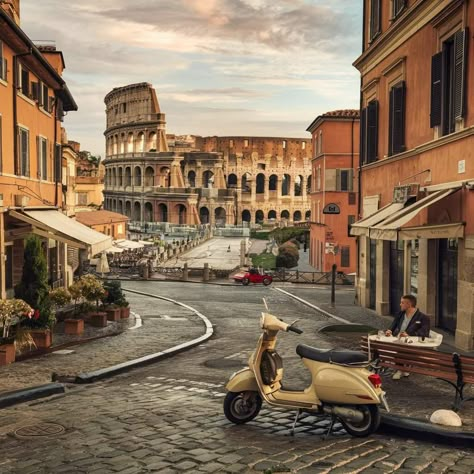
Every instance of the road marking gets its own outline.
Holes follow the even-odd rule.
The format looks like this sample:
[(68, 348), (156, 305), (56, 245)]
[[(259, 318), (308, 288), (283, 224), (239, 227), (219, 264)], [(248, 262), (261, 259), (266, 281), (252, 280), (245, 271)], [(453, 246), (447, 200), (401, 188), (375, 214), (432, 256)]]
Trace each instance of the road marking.
[(290, 297), (312, 308), (328, 317), (335, 319), (343, 323), (348, 324), (353, 324), (353, 323), (347, 320), (331, 314), (315, 305), (314, 305), (303, 299), (299, 297), (280, 288), (274, 287), (273, 289), (280, 292), (285, 294)]
[(134, 326), (129, 328), (129, 330), (134, 330), (139, 328), (142, 327), (142, 320), (141, 316), (137, 313), (130, 311), (131, 315), (134, 316), (135, 320), (135, 324)]

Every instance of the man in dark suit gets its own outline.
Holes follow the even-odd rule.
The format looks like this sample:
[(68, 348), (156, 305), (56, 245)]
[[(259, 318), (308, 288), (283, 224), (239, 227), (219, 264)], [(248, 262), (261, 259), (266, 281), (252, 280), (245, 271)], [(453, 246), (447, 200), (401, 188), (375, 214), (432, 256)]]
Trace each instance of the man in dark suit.
[[(401, 311), (394, 320), (390, 328), (386, 332), (386, 336), (392, 336), (405, 337), (409, 336), (428, 337), (430, 330), (430, 319), (416, 307), (417, 301), (415, 296), (411, 295), (405, 295), (401, 297), (400, 305)], [(400, 379), (403, 376), (407, 377), (410, 373), (397, 371), (392, 378), (396, 380)]]

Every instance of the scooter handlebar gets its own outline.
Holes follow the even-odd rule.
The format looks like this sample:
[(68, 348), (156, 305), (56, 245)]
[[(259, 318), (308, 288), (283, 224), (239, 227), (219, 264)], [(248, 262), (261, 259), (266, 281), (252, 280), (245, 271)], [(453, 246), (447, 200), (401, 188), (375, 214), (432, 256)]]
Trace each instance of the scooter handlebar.
[(296, 327), (292, 326), (288, 326), (288, 327), (287, 331), (291, 331), (296, 333), (298, 334), (302, 334), (303, 332), (304, 331)]

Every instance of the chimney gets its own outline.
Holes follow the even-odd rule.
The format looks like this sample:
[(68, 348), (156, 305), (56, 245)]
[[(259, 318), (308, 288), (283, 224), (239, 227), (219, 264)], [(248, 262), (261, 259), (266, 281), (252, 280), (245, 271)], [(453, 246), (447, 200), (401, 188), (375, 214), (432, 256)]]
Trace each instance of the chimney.
[(20, 0), (0, 0), (0, 6), (15, 22), (19, 27), (20, 24)]

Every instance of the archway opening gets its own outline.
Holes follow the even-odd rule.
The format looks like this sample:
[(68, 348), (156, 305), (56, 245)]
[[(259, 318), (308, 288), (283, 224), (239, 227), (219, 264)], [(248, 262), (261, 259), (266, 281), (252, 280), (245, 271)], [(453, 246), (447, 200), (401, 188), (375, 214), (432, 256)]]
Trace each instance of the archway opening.
[(146, 201), (144, 209), (144, 214), (145, 214), (144, 218), (146, 222), (152, 222), (153, 220), (153, 207), (152, 203)]
[(275, 219), (277, 218), (277, 214), (275, 210), (270, 210), (268, 213), (268, 219)]
[(136, 202), (134, 203), (133, 216), (133, 220), (136, 221), (141, 221), (141, 206), (140, 202)]
[(188, 183), (189, 187), (196, 187), (196, 175), (195, 171), (192, 170), (188, 172)]
[(294, 222), (298, 222), (301, 221), (302, 215), (300, 211), (295, 211), (293, 215), (293, 220)]
[(137, 186), (141, 186), (142, 184), (142, 175), (141, 168), (138, 166), (136, 166), (134, 170), (134, 185)]
[(251, 214), (249, 210), (243, 210), (242, 215), (242, 221), (250, 223), (251, 221)]
[(291, 179), (290, 175), (286, 174), (284, 174), (282, 180), (282, 196), (285, 196), (290, 194)]
[(264, 212), (262, 210), (258, 210), (256, 211), (255, 222), (258, 224), (263, 224), (264, 220)]
[(186, 224), (186, 207), (182, 204), (178, 204), (175, 209), (176, 209), (176, 213), (178, 217), (178, 223), (181, 224)]
[(203, 174), (203, 187), (206, 188), (211, 188), (213, 187), (214, 179), (214, 174), (212, 171), (208, 170), (206, 170)]
[(168, 222), (168, 209), (166, 204), (161, 203), (158, 207), (158, 214), (159, 222)]
[(201, 224), (208, 224), (209, 222), (209, 209), (206, 207), (201, 207), (200, 210), (199, 215)]
[(229, 174), (228, 179), (228, 187), (231, 188), (236, 188), (238, 184), (238, 179), (236, 175), (234, 174)]
[(145, 170), (145, 186), (150, 187), (154, 186), (154, 170), (152, 167), (148, 166)]
[(220, 226), (224, 227), (226, 223), (226, 212), (224, 208), (223, 207), (219, 207), (215, 209), (215, 222), (216, 226)]
[(257, 194), (261, 194), (265, 192), (265, 176), (263, 173), (259, 173), (256, 178), (256, 192)]
[(278, 176), (274, 174), (270, 176), (269, 181), (269, 191), (275, 191), (277, 190)]
[(289, 219), (290, 217), (289, 211), (287, 210), (285, 210), (281, 212), (280, 217), (283, 219)]

